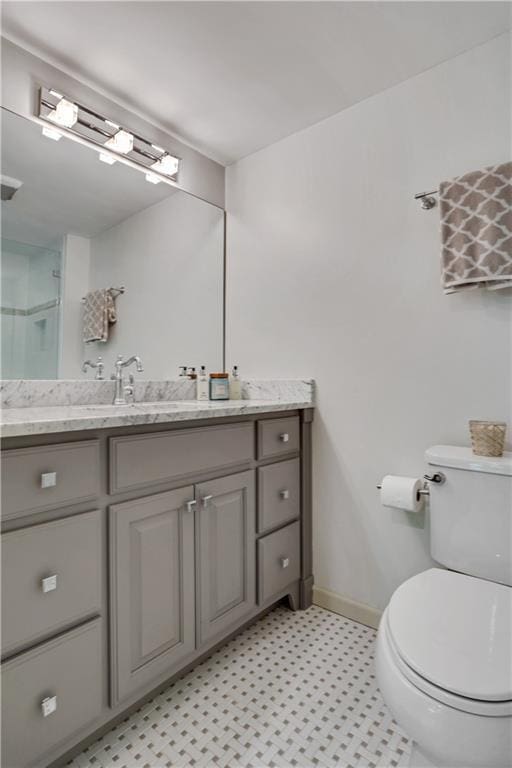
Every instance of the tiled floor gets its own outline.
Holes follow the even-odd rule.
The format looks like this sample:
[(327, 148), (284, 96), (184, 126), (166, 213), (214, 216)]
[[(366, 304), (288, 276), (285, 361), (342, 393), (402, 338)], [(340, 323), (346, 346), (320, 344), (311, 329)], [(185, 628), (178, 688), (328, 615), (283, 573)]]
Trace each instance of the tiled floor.
[(173, 766), (255, 766), (323, 766), (345, 768), (356, 766), (406, 766), (410, 743), (393, 721), (376, 686), (373, 664), (375, 631), (315, 606), (307, 611), (294, 613), (283, 607), (276, 608), (164, 691), (69, 763), (72, 768), (164, 768)]

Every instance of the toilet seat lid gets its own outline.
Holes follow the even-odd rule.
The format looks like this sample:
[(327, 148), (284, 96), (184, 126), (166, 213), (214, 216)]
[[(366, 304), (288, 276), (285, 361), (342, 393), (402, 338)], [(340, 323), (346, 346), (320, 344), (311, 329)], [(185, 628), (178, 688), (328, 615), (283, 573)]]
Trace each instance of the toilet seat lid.
[(404, 662), (421, 676), (438, 687), (460, 696), (483, 701), (512, 701), (512, 588), (507, 586), (450, 571), (433, 568), (409, 579), (396, 590), (391, 599), (388, 610), (388, 626), (396, 648)]

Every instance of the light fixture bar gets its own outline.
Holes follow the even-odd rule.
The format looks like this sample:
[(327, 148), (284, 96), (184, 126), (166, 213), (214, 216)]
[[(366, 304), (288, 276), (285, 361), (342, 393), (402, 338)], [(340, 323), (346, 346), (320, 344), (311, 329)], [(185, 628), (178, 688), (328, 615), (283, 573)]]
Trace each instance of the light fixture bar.
[(60, 135), (73, 134), (97, 146), (105, 148), (104, 157), (119, 155), (147, 171), (151, 179), (158, 178), (163, 181), (177, 182), (182, 160), (177, 156), (93, 110), (52, 88), (40, 87), (38, 117), (53, 126), (59, 125)]

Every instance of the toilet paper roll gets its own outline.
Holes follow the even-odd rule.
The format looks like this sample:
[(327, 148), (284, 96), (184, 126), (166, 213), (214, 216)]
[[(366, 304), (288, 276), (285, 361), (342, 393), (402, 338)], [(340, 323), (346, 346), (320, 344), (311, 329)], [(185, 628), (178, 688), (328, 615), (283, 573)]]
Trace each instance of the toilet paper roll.
[(423, 486), (421, 479), (401, 476), (387, 475), (382, 479), (381, 490), (381, 502), (383, 506), (402, 509), (414, 512), (418, 512), (422, 509), (424, 502), (424, 496), (419, 493)]

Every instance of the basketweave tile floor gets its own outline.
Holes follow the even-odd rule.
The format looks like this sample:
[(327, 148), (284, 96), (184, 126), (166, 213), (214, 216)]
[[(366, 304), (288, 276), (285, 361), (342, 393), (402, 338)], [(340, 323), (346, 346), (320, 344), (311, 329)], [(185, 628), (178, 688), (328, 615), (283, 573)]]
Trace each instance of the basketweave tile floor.
[(373, 661), (376, 634), (374, 630), (316, 606), (295, 613), (280, 605), (222, 647), (68, 763), (71, 768), (155, 768), (220, 766), (224, 768), (253, 767), (323, 766), (345, 768), (406, 766), (409, 755), (409, 741), (394, 722), (377, 689)]

